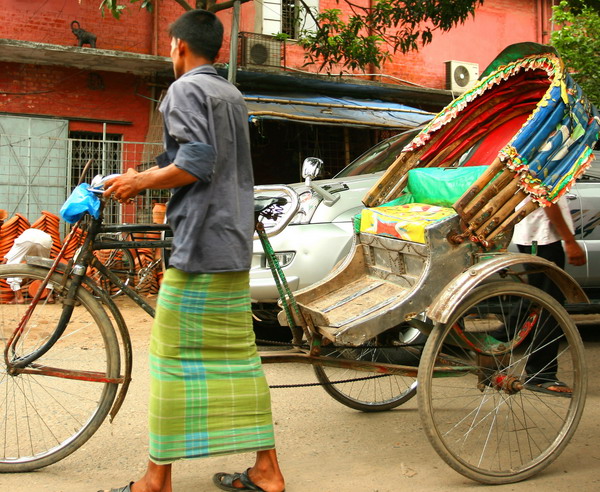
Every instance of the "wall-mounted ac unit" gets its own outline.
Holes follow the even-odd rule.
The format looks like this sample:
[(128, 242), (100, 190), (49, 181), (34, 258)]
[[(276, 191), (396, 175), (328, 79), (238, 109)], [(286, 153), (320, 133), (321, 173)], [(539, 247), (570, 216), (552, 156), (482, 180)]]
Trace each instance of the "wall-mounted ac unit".
[(240, 48), (240, 66), (247, 67), (282, 67), (282, 42), (273, 36), (259, 34), (253, 33), (243, 32), (239, 34), (241, 39)]
[(446, 66), (446, 89), (456, 92), (464, 92), (472, 87), (479, 77), (479, 65), (476, 63), (452, 60), (445, 62)]

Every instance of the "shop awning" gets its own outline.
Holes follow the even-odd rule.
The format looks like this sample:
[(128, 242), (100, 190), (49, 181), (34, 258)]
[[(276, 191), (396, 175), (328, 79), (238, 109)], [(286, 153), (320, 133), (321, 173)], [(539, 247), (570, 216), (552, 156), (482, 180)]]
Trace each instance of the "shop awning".
[(368, 128), (405, 129), (416, 127), (430, 120), (435, 114), (400, 104), (376, 100), (361, 100), (349, 98), (336, 98), (324, 96), (289, 95), (263, 95), (244, 93), (249, 112), (250, 122), (260, 119), (269, 119), (293, 121), (300, 123), (359, 127)]

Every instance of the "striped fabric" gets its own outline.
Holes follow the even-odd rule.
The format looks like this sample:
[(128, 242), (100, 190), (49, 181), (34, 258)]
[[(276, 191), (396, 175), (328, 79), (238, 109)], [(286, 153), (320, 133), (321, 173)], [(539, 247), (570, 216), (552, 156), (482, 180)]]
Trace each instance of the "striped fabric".
[(178, 459), (204, 457), (274, 448), (274, 440), (269, 391), (255, 345), (250, 306), (248, 272), (232, 272), (212, 274), (189, 274), (170, 267), (165, 273), (159, 294), (156, 315), (152, 330), (150, 349), (149, 455), (153, 463), (166, 464)]

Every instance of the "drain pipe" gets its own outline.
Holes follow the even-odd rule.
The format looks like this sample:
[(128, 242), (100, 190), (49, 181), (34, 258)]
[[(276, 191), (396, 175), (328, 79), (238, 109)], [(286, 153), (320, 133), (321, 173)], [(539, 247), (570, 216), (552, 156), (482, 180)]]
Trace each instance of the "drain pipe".
[(230, 48), (228, 72), (228, 81), (234, 85), (236, 82), (237, 65), (238, 45), (239, 27), (240, 7), (241, 3), (240, 0), (236, 0), (234, 3), (230, 40)]

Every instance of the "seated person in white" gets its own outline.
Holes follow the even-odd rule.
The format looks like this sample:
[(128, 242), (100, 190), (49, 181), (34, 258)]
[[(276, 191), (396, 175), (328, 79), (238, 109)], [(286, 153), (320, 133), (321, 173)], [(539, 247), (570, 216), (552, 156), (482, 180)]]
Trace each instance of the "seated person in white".
[[(10, 264), (20, 264), (28, 255), (49, 258), (52, 245), (52, 240), (51, 236), (42, 230), (30, 228), (26, 230), (14, 241), (13, 245), (4, 258), (3, 263)], [(14, 294), (14, 298), (12, 303), (23, 304), (25, 300), (21, 290), (21, 284), (23, 279), (18, 277), (15, 277), (6, 279)], [(49, 300), (52, 296), (48, 296)]]

